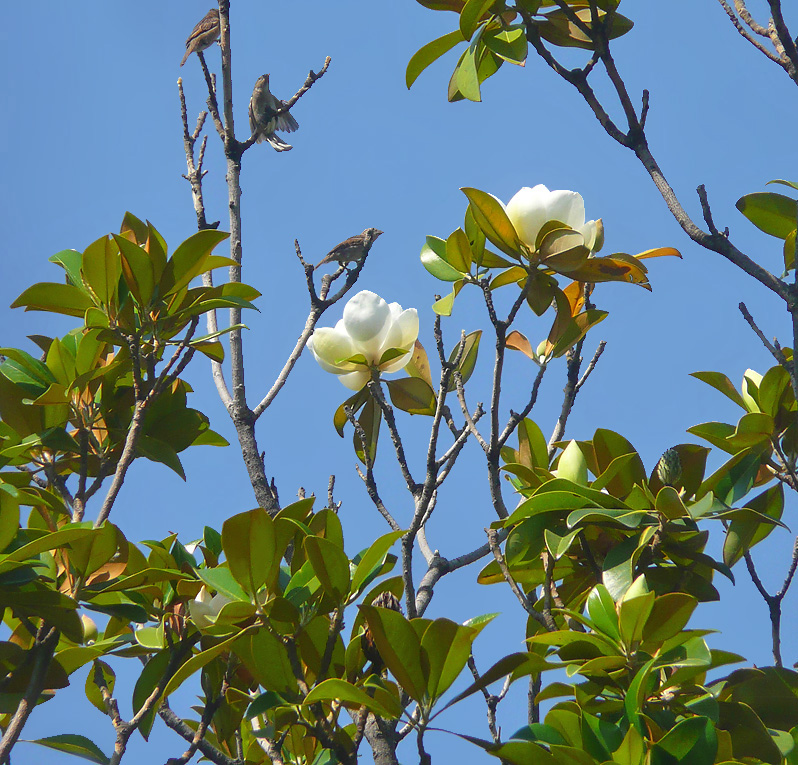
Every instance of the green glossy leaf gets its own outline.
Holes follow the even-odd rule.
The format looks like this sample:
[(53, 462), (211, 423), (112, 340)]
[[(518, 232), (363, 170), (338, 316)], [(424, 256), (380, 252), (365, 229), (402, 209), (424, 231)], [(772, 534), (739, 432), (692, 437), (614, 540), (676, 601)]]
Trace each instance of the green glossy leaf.
[(517, 65), (522, 65), (527, 58), (528, 44), (524, 29), (521, 25), (510, 25), (509, 27), (499, 30), (486, 30), (482, 38), (485, 45), (494, 53), (504, 60)]
[(124, 237), (115, 235), (114, 239), (120, 252), (122, 274), (131, 293), (141, 306), (148, 305), (153, 295), (156, 283), (154, 264), (145, 249)]
[(784, 195), (771, 192), (758, 192), (743, 196), (737, 201), (736, 206), (739, 211), (758, 228), (765, 233), (784, 240), (795, 230), (798, 219), (798, 204), (795, 199)]
[(465, 666), (471, 651), (471, 646), (478, 632), (474, 628), (463, 626), (444, 618), (438, 618), (433, 621), (425, 631), (421, 639), (421, 650), (426, 653), (429, 668), (426, 674), (426, 693), (432, 704), (453, 684)]
[(333, 542), (325, 538), (314, 536), (306, 536), (303, 542), (305, 553), (325, 591), (336, 603), (340, 603), (348, 597), (350, 590), (350, 576), (349, 559), (341, 548)]
[(470, 40), (485, 15), (489, 10), (496, 0), (466, 0), (465, 4), (460, 14), (460, 30), (464, 39)]
[(465, 233), (462, 229), (458, 228), (450, 235), (446, 241), (446, 261), (461, 273), (470, 273), (472, 262), (472, 254), (470, 245), (467, 237)]
[(747, 407), (742, 397), (727, 376), (718, 372), (704, 371), (706, 372), (695, 372), (690, 375), (711, 386), (722, 393), (737, 404), (742, 408), (747, 410)]
[(456, 96), (476, 102), (481, 101), (480, 80), (478, 64), (481, 53), (481, 31), (474, 38), (462, 55), (456, 67), (452, 79), (457, 91), (452, 91), (452, 87), (450, 82), (450, 101), (459, 100)]
[(364, 614), (377, 649), (385, 664), (402, 688), (415, 700), (421, 702), (424, 698), (427, 684), (425, 671), (421, 662), (421, 645), (419, 637), (409, 621), (400, 613), (389, 609), (366, 605), (362, 605), (358, 608)]
[[(171, 649), (167, 648), (153, 655), (144, 667), (134, 687), (132, 703), (134, 715), (141, 711), (147, 701), (158, 685), (166, 682), (166, 672), (171, 656)], [(142, 718), (138, 729), (145, 741), (149, 738), (158, 704), (156, 702)]]
[(376, 568), (381, 567), (389, 550), (393, 545), (406, 532), (397, 529), (376, 539), (362, 555), (359, 559), (352, 577), (352, 592), (357, 593), (363, 588)]
[(15, 538), (20, 525), (20, 516), (19, 501), (14, 497), (5, 491), (0, 491), (0, 552), (4, 551), (14, 538)]
[(486, 688), (491, 684), (512, 674), (514, 679), (528, 675), (540, 669), (541, 665), (545, 665), (545, 661), (537, 655), (524, 652), (518, 652), (504, 657), (497, 662), (484, 673), (473, 683), (451, 700), (444, 709), (453, 705), (473, 694)]
[(60, 265), (65, 271), (69, 281), (73, 285), (77, 287), (83, 286), (80, 274), (83, 254), (75, 250), (69, 249), (57, 253), (50, 257), (49, 261)]
[(275, 539), (274, 522), (264, 509), (258, 508), (234, 516), (224, 522), (222, 529), (222, 545), (233, 577), (250, 594), (255, 594), (266, 581), (271, 570), (275, 552)]
[(26, 743), (31, 743), (68, 754), (102, 765), (108, 765), (109, 759), (91, 740), (84, 736), (77, 734), (61, 734), (34, 740), (26, 741)]
[(262, 629), (250, 638), (245, 638), (243, 642), (249, 647), (250, 653), (245, 656), (240, 650), (236, 651), (245, 660), (256, 679), (265, 688), (288, 698), (295, 698), (298, 691), (296, 678), (293, 672), (287, 649), (281, 640), (271, 632), (266, 629)]
[(179, 688), (185, 681), (217, 657), (228, 652), (236, 642), (254, 628), (249, 629), (237, 633), (231, 637), (195, 654), (180, 666), (168, 681), (164, 690), (164, 698), (168, 696)]
[(90, 244), (83, 253), (81, 273), (84, 283), (97, 298), (102, 305), (107, 306), (115, 305), (117, 301), (117, 290), (122, 268), (119, 250), (113, 238), (105, 236)]
[(516, 232), (501, 202), (492, 195), (474, 188), (464, 187), (460, 190), (465, 194), (469, 201), (474, 219), (489, 241), (506, 254), (517, 260), (521, 251), (521, 245)]
[(618, 617), (613, 599), (609, 591), (602, 583), (592, 589), (587, 600), (587, 611), (589, 616), (596, 628), (611, 638), (616, 640), (620, 637)]
[(424, 268), (436, 278), (443, 281), (455, 282), (463, 277), (463, 273), (457, 270), (454, 266), (450, 265), (446, 258), (446, 242), (436, 237), (428, 236), (424, 245), (421, 251), (421, 261)]
[(429, 66), (459, 43), (464, 41), (463, 35), (458, 29), (428, 43), (421, 48), (413, 55), (408, 63), (406, 71), (406, 85), (409, 90), (420, 74)]
[(359, 391), (340, 405), (335, 412), (333, 420), (334, 426), (340, 437), (343, 437), (345, 424), (349, 421), (345, 410), (349, 407), (353, 410), (353, 415), (357, 414), (369, 398), (369, 393), (367, 387), (365, 387)]
[(726, 438), (735, 449), (749, 447), (769, 442), (775, 427), (773, 419), (770, 415), (758, 412), (751, 412), (740, 418), (734, 433)]
[[(732, 519), (728, 526), (723, 548), (723, 559), (725, 564), (730, 567), (739, 561), (747, 551), (770, 534), (775, 525), (763, 520), (762, 516), (773, 518), (775, 522), (781, 518), (784, 506), (784, 492), (782, 484), (777, 484), (746, 503), (746, 507)], [(757, 514), (744, 512), (748, 509), (753, 510)]]
[(697, 598), (685, 593), (667, 593), (656, 598), (650, 613), (643, 628), (643, 640), (652, 643), (661, 643), (677, 635), (687, 624), (698, 603)]
[(437, 407), (437, 398), (434, 391), (426, 381), (418, 377), (409, 377), (396, 380), (385, 380), (387, 385), (392, 403), (399, 409), (411, 414), (434, 415)]
[(105, 686), (110, 694), (113, 695), (116, 677), (112, 668), (106, 663), (96, 658), (87, 676), (85, 686), (85, 693), (88, 701), (105, 715), (107, 712), (107, 708), (103, 699), (99, 683)]
[[(457, 367), (464, 384), (469, 380), (474, 370), (476, 364), (482, 332), (482, 330), (478, 330), (465, 335), (463, 349)], [(453, 364), (460, 350), (459, 344), (454, 347), (449, 355), (449, 362)], [(456, 387), (454, 380), (450, 380), (448, 391), (453, 391)]]
[[(624, 597), (619, 606), (619, 624), (621, 640), (628, 646), (633, 646), (642, 639), (645, 625), (652, 611), (655, 599), (654, 593), (650, 592), (644, 595), (636, 597)], [(631, 594), (631, 590), (626, 593)]]
[(94, 302), (86, 292), (79, 288), (70, 284), (65, 284), (41, 282), (33, 285), (27, 289), (11, 304), (11, 308), (24, 306), (26, 311), (33, 310), (58, 313), (82, 319), (86, 311), (94, 306)]
[[(538, 31), (542, 38), (555, 45), (563, 47), (574, 47), (593, 50), (594, 44), (590, 37), (570, 19), (569, 14), (558, 8), (546, 14), (545, 20), (535, 22)], [(605, 32), (608, 39), (614, 39), (627, 33), (633, 26), (633, 22), (629, 19), (616, 12), (609, 15), (599, 10), (599, 20), (605, 27)], [(571, 8), (569, 13), (575, 13), (581, 22), (589, 27), (592, 26), (592, 13), (589, 7)]]
[(363, 707), (387, 720), (398, 718), (401, 714), (401, 708), (398, 704), (391, 709), (387, 709), (364, 690), (342, 679), (330, 678), (311, 689), (302, 704), (306, 706), (321, 701), (330, 701), (337, 700), (354, 710)]
[(103, 525), (96, 529), (92, 535), (76, 539), (69, 543), (70, 553), (70, 562), (84, 577), (93, 573), (111, 559), (118, 549), (120, 536), (117, 528), (112, 524), (106, 521)]
[(552, 345), (551, 353), (553, 357), (558, 358), (562, 356), (586, 335), (588, 331), (606, 318), (609, 314), (605, 311), (590, 309), (572, 318), (557, 339), (549, 338)]
[(730, 702), (719, 702), (720, 717), (717, 727), (730, 733), (735, 758), (750, 757), (771, 765), (781, 765), (782, 761), (781, 752), (761, 720), (752, 708), (746, 704)]
[(365, 455), (367, 451), (372, 462), (376, 457), (380, 426), (382, 419), (382, 412), (373, 397), (369, 396), (366, 401), (358, 420), (365, 438), (365, 445), (360, 433), (355, 431), (353, 435), (353, 441), (355, 452), (361, 462), (366, 463)]
[(438, 300), (433, 304), (432, 309), (436, 314), (444, 316), (450, 316), (452, 312), (454, 301), (465, 283), (465, 282), (462, 278), (454, 283), (452, 292), (448, 295)]
[[(705, 717), (692, 717), (680, 721), (659, 740), (653, 747), (651, 758), (652, 765), (666, 765), (674, 762), (683, 763), (689, 762), (693, 765), (714, 765), (718, 747), (718, 741), (714, 726), (711, 720)], [(667, 758), (662, 757), (663, 753), (671, 756)]]
[(160, 292), (165, 297), (173, 294), (185, 287), (196, 277), (207, 269), (206, 261), (214, 247), (229, 237), (228, 233), (209, 229), (205, 229), (194, 234), (179, 245), (168, 262), (160, 280)]

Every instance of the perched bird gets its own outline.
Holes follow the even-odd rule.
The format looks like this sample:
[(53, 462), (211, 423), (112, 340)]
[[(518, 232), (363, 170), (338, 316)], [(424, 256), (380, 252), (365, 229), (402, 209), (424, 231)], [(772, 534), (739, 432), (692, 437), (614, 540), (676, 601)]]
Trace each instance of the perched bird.
[(363, 259), (377, 238), (385, 232), (375, 228), (367, 228), (360, 234), (348, 238), (334, 247), (316, 266), (317, 268), (327, 263), (334, 262), (345, 264), (352, 262), (356, 263)]
[(259, 77), (254, 87), (249, 106), (250, 129), (253, 136), (257, 136), (257, 143), (268, 141), (273, 148), (279, 152), (291, 150), (292, 146), (274, 134), (277, 129), (286, 132), (292, 132), (298, 129), (299, 125), (293, 116), (287, 111), (277, 114), (278, 110), (285, 106), (286, 102), (277, 98), (271, 94), (269, 87), (269, 74), (264, 74)]
[(194, 28), (186, 41), (186, 51), (180, 64), (182, 68), (191, 53), (195, 52), (199, 53), (209, 48), (214, 42), (220, 38), (221, 32), (221, 27), (218, 8), (212, 8), (208, 12)]

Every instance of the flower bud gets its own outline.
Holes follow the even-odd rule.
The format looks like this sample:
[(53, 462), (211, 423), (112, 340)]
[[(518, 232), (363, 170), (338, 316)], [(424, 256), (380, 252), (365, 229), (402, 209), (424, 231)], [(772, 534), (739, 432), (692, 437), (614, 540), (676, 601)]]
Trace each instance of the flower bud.
[(664, 452), (657, 464), (656, 471), (657, 476), (664, 486), (673, 486), (680, 481), (682, 474), (682, 467), (680, 458), (678, 452), (673, 447)]

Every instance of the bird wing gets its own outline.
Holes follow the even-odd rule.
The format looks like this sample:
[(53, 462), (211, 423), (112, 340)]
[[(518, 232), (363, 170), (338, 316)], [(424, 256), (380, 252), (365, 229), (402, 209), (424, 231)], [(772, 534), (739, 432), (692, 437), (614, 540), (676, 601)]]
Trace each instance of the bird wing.
[(257, 121), (255, 117), (253, 104), (254, 98), (254, 92), (253, 95), (250, 99), (248, 112), (249, 116), (250, 131), (252, 135), (256, 134), (258, 127)]
[[(299, 125), (295, 118), (287, 111), (277, 116), (275, 129), (290, 133), (298, 130)], [(286, 102), (280, 100), (278, 103), (278, 108), (282, 108), (286, 106)]]
[(219, 25), (218, 10), (215, 14), (213, 11), (209, 11), (194, 27), (186, 42), (186, 47), (189, 47), (194, 40), (205, 33), (210, 31)]

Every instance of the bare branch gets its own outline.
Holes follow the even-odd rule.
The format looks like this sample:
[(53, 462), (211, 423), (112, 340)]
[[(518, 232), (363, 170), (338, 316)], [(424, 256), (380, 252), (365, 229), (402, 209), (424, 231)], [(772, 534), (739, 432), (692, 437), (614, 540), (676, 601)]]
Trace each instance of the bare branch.
[(582, 361), (581, 354), (584, 339), (579, 342), (575, 348), (567, 353), (567, 381), (563, 392), (564, 396), (560, 415), (548, 444), (550, 459), (556, 449), (555, 444), (563, 438), (567, 422), (579, 391), (591, 374), (604, 350), (607, 342), (601, 341), (592, 359), (581, 378), (579, 376)]
[(488, 544), (491, 550), (503, 576), (506, 581), (526, 612), (536, 621), (549, 631), (556, 631), (556, 626), (550, 613), (546, 614), (542, 614), (537, 611), (518, 585), (513, 578), (506, 563), (499, 547), (497, 532), (495, 530), (486, 528), (485, 530), (488, 537)]
[[(756, 39), (748, 28), (744, 26), (730, 5), (726, 0), (718, 0), (720, 4), (728, 16), (733, 25), (740, 35), (771, 60), (783, 67), (783, 63), (779, 57), (765, 46), (761, 41)], [(761, 27), (763, 34), (761, 36), (768, 37), (767, 33)]]

